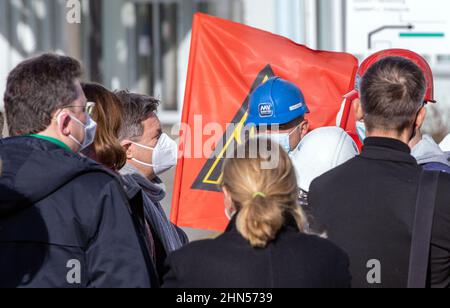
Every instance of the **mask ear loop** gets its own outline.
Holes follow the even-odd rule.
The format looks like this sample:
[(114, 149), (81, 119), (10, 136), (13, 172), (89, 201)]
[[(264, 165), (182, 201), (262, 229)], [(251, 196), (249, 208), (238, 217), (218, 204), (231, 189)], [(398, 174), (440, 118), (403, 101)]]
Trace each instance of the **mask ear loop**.
[[(80, 125), (84, 128), (86, 128), (87, 125), (85, 124), (74, 116), (69, 113), (67, 113), (69, 117)], [(62, 108), (59, 112), (58, 116), (57, 117), (57, 122), (59, 126), (60, 124), (60, 120), (61, 116), (65, 113), (63, 113), (63, 109)]]
[(69, 117), (80, 125), (84, 128), (86, 128), (86, 124), (85, 124), (81, 121), (75, 117), (69, 114)]
[(157, 147), (151, 147), (145, 146), (141, 144), (134, 142), (130, 142), (133, 144), (141, 148), (148, 150), (154, 151), (156, 148)]
[(60, 109), (55, 115), (58, 126), (62, 125), (61, 124), (61, 117), (64, 113), (63, 112), (64, 109)]
[[(74, 142), (81, 148), (83, 145), (74, 137), (70, 134), (67, 137), (71, 139)], [(58, 115), (56, 120), (57, 120), (58, 127), (59, 126), (61, 126), (61, 116), (64, 114), (62, 110), (61, 110)], [(80, 121), (74, 117), (69, 114), (67, 115), (73, 120), (77, 122), (85, 128), (85, 125)]]
[(295, 132), (299, 129), (303, 122), (301, 123), (294, 129), (289, 133), (289, 137)]
[[(155, 165), (153, 164), (146, 163), (136, 159), (137, 158), (132, 158), (132, 162), (133, 161), (144, 166), (151, 168), (155, 168)], [(156, 147), (150, 147), (134, 142), (130, 142), (135, 145), (137, 145), (136, 146), (147, 150), (154, 151), (155, 151)]]
[(145, 163), (141, 161), (134, 158), (132, 160), (135, 162), (147, 167), (152, 168), (156, 167), (155, 166), (154, 164)]
[[(56, 120), (59, 127), (60, 125), (61, 127), (61, 117), (64, 115), (63, 110), (61, 110), (57, 113), (59, 113), (57, 116)], [(70, 133), (68, 137), (70, 138)], [(71, 115), (69, 114), (68, 114), (69, 116)]]
[[(294, 133), (295, 132), (299, 129), (303, 122), (301, 123), (294, 129), (288, 134), (289, 140), (289, 144), (290, 142), (290, 138)], [(289, 150), (292, 151), (293, 151), (291, 148), (290, 143), (289, 145)]]
[(225, 215), (230, 222), (236, 214), (236, 212), (232, 213), (231, 214), (227, 208), (225, 208)]

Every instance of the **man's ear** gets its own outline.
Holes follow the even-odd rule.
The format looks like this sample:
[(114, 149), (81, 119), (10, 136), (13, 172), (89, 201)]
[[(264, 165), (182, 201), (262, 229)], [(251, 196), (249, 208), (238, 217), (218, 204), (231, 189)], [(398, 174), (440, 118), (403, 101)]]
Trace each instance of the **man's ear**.
[(305, 137), (309, 130), (309, 121), (305, 119), (303, 123), (302, 123), (300, 127), (301, 139), (303, 139)]
[(361, 100), (358, 98), (357, 98), (352, 101), (354, 102), (352, 102), (355, 115), (357, 121), (363, 121), (364, 119), (364, 112), (361, 104)]
[(222, 187), (222, 190), (224, 194), (224, 200), (225, 206), (229, 211), (234, 210), (234, 207), (232, 199), (230, 194), (226, 188), (224, 187)]
[(68, 114), (64, 114), (59, 117), (59, 123), (58, 121), (56, 122), (58, 126), (59, 131), (61, 131), (63, 135), (67, 137), (68, 136), (70, 135), (70, 131), (68, 127), (69, 124), (71, 120), (70, 116)]
[(423, 125), (425, 121), (426, 117), (427, 111), (425, 107), (422, 107), (418, 114), (417, 118), (416, 119), (415, 128), (416, 128), (420, 129)]
[(127, 159), (132, 159), (133, 157), (133, 156), (132, 152), (130, 148), (131, 148), (132, 142), (129, 140), (124, 140), (120, 142), (121, 145), (124, 149), (126, 151)]

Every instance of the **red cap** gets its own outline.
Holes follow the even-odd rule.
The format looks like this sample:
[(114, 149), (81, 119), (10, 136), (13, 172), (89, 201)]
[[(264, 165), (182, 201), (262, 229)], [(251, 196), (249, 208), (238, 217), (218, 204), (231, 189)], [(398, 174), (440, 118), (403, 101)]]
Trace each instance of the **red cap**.
[(434, 87), (433, 74), (431, 69), (428, 63), (423, 57), (416, 53), (409, 50), (399, 49), (388, 49), (376, 53), (367, 58), (360, 66), (357, 74), (356, 81), (355, 89), (349, 93), (345, 95), (345, 98), (352, 100), (359, 97), (359, 89), (361, 80), (367, 71), (372, 65), (386, 57), (400, 57), (405, 58), (411, 61), (417, 65), (422, 71), (425, 77), (427, 90), (426, 88), (425, 102), (430, 103), (436, 103), (434, 96)]

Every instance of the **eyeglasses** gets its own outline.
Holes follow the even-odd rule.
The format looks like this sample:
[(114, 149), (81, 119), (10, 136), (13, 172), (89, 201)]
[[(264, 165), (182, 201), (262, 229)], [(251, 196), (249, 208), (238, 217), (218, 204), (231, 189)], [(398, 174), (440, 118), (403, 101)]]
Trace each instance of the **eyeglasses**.
[(93, 115), (94, 109), (96, 105), (96, 103), (92, 102), (87, 102), (85, 106), (67, 106), (63, 108), (83, 108), (83, 112), (91, 116)]

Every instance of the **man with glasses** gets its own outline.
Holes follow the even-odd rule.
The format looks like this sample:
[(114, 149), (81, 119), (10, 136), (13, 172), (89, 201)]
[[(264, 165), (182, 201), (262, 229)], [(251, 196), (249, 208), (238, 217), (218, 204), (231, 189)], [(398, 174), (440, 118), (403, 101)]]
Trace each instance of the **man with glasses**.
[(23, 61), (9, 74), (4, 98), (6, 114), (10, 138), (0, 141), (0, 156), (3, 161), (3, 173), (0, 181), (0, 287), (149, 287), (158, 283), (147, 253), (143, 250), (146, 243), (131, 215), (125, 194), (117, 177), (94, 162), (77, 154), (92, 143), (95, 136), (96, 124), (89, 115), (96, 104), (87, 101), (80, 84), (81, 68), (80, 63), (72, 58), (49, 54)]

